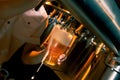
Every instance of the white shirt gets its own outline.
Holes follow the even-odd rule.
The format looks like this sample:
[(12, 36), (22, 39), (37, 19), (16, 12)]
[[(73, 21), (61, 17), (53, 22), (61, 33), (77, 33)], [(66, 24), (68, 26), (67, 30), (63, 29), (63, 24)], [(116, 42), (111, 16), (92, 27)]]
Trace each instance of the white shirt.
[(4, 59), (5, 61), (9, 59), (18, 48), (26, 42), (36, 44), (40, 44), (40, 37), (44, 30), (46, 26), (46, 21), (48, 16), (43, 6), (41, 6), (41, 8), (37, 11), (36, 11), (33, 9), (27, 11), (22, 14), (19, 15), (7, 20), (0, 20), (0, 61)]

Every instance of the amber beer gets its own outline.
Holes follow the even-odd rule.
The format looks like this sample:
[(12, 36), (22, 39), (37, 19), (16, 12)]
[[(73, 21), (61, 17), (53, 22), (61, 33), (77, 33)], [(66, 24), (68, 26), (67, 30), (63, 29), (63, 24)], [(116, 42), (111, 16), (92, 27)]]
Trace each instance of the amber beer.
[(52, 45), (50, 46), (49, 53), (47, 59), (49, 60), (46, 60), (46, 63), (50, 65), (54, 65), (58, 63), (56, 62), (59, 60), (57, 60), (61, 54), (65, 53), (66, 49), (67, 51), (67, 46), (66, 46), (58, 41), (54, 39)]
[(64, 30), (59, 29), (59, 25), (54, 26), (56, 27), (54, 30), (54, 31), (49, 40), (47, 49), (48, 51), (48, 55), (45, 61), (46, 64), (54, 66), (54, 65), (58, 64), (58, 60), (61, 55), (64, 54), (65, 54), (66, 50), (67, 50), (70, 43), (72, 39), (72, 35)]

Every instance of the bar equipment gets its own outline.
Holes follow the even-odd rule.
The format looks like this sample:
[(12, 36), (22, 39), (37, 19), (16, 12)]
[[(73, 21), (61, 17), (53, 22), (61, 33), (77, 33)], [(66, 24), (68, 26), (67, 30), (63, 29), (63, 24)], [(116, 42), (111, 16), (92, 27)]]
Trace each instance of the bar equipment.
[[(119, 64), (119, 62), (120, 50), (119, 43), (120, 45), (120, 31), (119, 26), (120, 28), (119, 8), (120, 4), (119, 6), (120, 1), (118, 0), (68, 0), (64, 1), (60, 0), (77, 20), (83, 24), (92, 32), (101, 40), (104, 42), (107, 47), (111, 49), (111, 51), (115, 54), (116, 58), (115, 56), (116, 59), (115, 60), (113, 56), (113, 61), (117, 62), (117, 60)], [(106, 76), (108, 77), (102, 78), (102, 79), (108, 80), (115, 79), (115, 80), (119, 79), (119, 65), (118, 63), (117, 65), (113, 65), (115, 66), (115, 70), (114, 71), (113, 67), (109, 66), (105, 73), (110, 74)], [(111, 78), (110, 75), (113, 74), (112, 76), (114, 75), (114, 78)], [(117, 75), (114, 74), (116, 74), (117, 72)]]
[[(118, 0), (64, 0), (66, 1), (60, 0), (55, 0), (58, 2), (62, 3), (61, 5), (63, 6), (64, 4), (64, 8), (67, 10), (61, 9), (60, 5), (59, 8), (53, 5), (49, 5), (54, 8), (55, 14), (58, 10), (59, 11), (57, 15), (56, 21), (53, 21), (57, 24), (53, 25), (59, 24), (63, 26), (61, 28), (67, 30), (65, 31), (70, 31), (70, 33), (72, 32), (75, 37), (71, 45), (70, 43), (70, 48), (67, 52), (67, 56), (66, 60), (61, 63), (60, 64), (56, 70), (56, 68), (52, 68), (61, 79), (66, 80), (119, 80), (120, 78), (120, 70), (119, 66), (120, 62), (119, 56), (120, 58), (120, 46), (119, 48), (120, 42), (120, 28), (119, 30), (120, 23), (119, 12), (120, 14), (119, 8), (120, 4), (119, 6), (120, 1)], [(82, 27), (73, 27), (74, 25), (69, 24), (72, 22), (66, 22), (72, 20), (72, 18), (73, 18), (79, 22)], [(46, 38), (48, 38), (45, 42), (50, 38), (47, 34)], [(66, 11), (66, 10), (70, 12), (68, 14)], [(66, 17), (64, 19), (64, 16), (68, 16)], [(74, 29), (72, 31), (71, 27), (72, 28)], [(54, 29), (53, 27), (51, 30)], [(45, 40), (44, 38), (43, 42)], [(52, 33), (47, 33), (50, 34)], [(59, 19), (58, 17), (59, 15)]]

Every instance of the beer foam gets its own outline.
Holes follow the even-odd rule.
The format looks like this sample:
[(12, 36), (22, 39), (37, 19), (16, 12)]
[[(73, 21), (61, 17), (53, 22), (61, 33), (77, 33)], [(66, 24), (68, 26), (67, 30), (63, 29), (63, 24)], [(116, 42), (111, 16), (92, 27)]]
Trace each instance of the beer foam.
[(56, 40), (62, 44), (66, 46), (70, 46), (69, 45), (72, 39), (72, 35), (70, 33), (65, 31), (66, 30), (60, 29), (60, 25), (56, 25), (54, 29), (53, 34), (51, 36), (53, 37), (50, 37)]

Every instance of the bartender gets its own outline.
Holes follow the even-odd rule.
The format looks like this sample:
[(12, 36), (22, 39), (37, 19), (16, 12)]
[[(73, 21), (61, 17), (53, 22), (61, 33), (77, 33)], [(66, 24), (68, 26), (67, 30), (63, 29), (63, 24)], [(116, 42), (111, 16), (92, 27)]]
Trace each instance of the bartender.
[[(40, 45), (40, 39), (39, 39), (42, 33), (47, 26), (47, 18), (48, 16), (44, 7), (45, 6), (41, 6), (37, 11), (34, 9), (41, 1), (42, 0), (0, 0), (0, 63), (1, 69), (4, 68), (5, 68), (5, 70), (9, 72), (8, 80), (29, 80), (29, 77), (33, 75), (35, 73), (33, 73), (38, 67), (46, 51), (46, 49), (45, 48), (39, 49), (38, 48)], [(47, 68), (51, 73), (49, 73), (49, 74), (53, 73), (51, 69)], [(46, 75), (43, 69), (43, 75), (40, 76)], [(53, 76), (49, 76), (49, 78), (51, 77), (55, 78)], [(46, 72), (46, 67), (45, 70)], [(43, 78), (42, 76), (41, 79)], [(53, 79), (48, 79), (51, 80)], [(58, 77), (57, 79), (59, 79)], [(44, 80), (46, 80), (45, 78)]]

